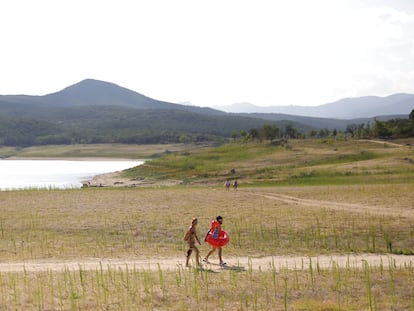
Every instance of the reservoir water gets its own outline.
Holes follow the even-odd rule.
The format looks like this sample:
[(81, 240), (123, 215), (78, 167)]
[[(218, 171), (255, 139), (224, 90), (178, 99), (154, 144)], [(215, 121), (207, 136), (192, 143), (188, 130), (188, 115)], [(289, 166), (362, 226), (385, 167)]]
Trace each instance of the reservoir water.
[(93, 176), (105, 173), (114, 172), (141, 165), (144, 161), (134, 160), (135, 161), (123, 160), (99, 160), (95, 161), (83, 160), (0, 160), (0, 190), (16, 190), (37, 188), (58, 189), (80, 188), (83, 181), (92, 179)]

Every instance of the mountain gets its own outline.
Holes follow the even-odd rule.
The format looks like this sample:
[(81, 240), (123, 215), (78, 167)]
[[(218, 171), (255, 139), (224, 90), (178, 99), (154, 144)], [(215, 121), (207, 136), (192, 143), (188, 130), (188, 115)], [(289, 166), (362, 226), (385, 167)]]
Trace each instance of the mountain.
[[(41, 96), (17, 95), (6, 95), (0, 96), (0, 145), (22, 146), (45, 144), (100, 143), (150, 143), (224, 141), (234, 132), (247, 131), (253, 128), (259, 128), (270, 121), (255, 117), (230, 114), (215, 109), (170, 103), (156, 100), (112, 83), (88, 79), (68, 87), (58, 92)], [(301, 131), (307, 131), (309, 127), (290, 121), (282, 121), (278, 123), (282, 128), (288, 123)]]
[[(0, 145), (23, 146), (46, 144), (101, 143), (135, 143), (140, 144), (182, 142), (223, 142), (236, 133), (262, 127), (266, 124), (274, 124), (283, 131), (288, 125), (301, 133), (316, 129), (330, 129), (345, 130), (348, 124), (372, 122), (372, 118), (362, 119), (363, 113), (370, 115), (372, 111), (393, 111), (392, 115), (382, 116), (381, 120), (408, 116), (410, 109), (400, 115), (395, 114), (404, 105), (410, 104), (409, 99), (413, 95), (403, 94), (391, 96), (378, 103), (378, 98), (372, 97), (356, 99), (346, 99), (330, 104), (317, 107), (295, 107), (298, 111), (302, 108), (311, 109), (307, 116), (265, 112), (269, 108), (260, 108), (262, 112), (252, 113), (229, 113), (215, 109), (172, 103), (156, 100), (112, 83), (97, 80), (87, 79), (66, 88), (60, 91), (42, 96), (18, 95), (0, 95)], [(358, 115), (359, 119), (324, 118), (311, 116), (316, 111), (320, 114), (337, 116), (346, 113)], [(244, 103), (244, 109), (250, 109), (255, 106)], [(293, 107), (282, 107), (288, 110)]]
[(193, 106), (188, 106), (166, 102), (156, 100), (143, 95), (136, 92), (117, 85), (113, 83), (91, 79), (87, 79), (70, 86), (58, 92), (49, 94), (42, 96), (16, 95), (0, 95), (0, 101), (4, 106), (6, 103), (13, 104), (18, 104), (22, 106), (33, 105), (44, 108), (67, 108), (79, 106), (111, 106), (124, 107), (138, 109), (165, 109), (180, 110), (215, 115), (224, 115), (223, 111), (208, 108)]
[(236, 113), (256, 113), (265, 114), (274, 113), (288, 115), (303, 116), (321, 118), (344, 119), (346, 120), (364, 118), (371, 118), (380, 116), (395, 115), (408, 115), (414, 108), (414, 94), (396, 94), (385, 97), (369, 96), (363, 97), (342, 99), (335, 102), (317, 106), (282, 106), (258, 107), (248, 103), (239, 103), (228, 106), (214, 107), (225, 112)]

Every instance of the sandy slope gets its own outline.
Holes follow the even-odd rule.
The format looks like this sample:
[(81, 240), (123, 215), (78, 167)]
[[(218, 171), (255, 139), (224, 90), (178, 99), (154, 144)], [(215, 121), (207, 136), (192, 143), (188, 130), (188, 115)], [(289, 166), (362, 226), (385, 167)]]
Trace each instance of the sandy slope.
[(123, 178), (120, 176), (122, 172), (113, 172), (111, 173), (101, 174), (93, 177), (92, 180), (88, 181), (88, 185), (91, 187), (135, 187), (146, 186), (144, 187), (153, 186), (169, 186), (176, 185), (181, 183), (181, 181), (176, 180), (156, 181), (132, 179)]

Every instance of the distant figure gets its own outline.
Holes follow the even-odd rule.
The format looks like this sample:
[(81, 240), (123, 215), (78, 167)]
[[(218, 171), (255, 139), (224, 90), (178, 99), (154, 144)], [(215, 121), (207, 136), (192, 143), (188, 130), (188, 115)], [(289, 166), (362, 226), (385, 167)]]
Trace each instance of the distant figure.
[(224, 185), (227, 191), (229, 190), (230, 186), (230, 182), (228, 179), (226, 180)]
[(188, 248), (186, 258), (186, 267), (189, 267), (189, 262), (193, 249), (195, 252), (196, 258), (196, 262), (197, 266), (200, 266), (199, 257), (199, 251), (195, 244), (196, 244), (196, 240), (201, 246), (201, 244), (197, 235), (196, 230), (196, 226), (198, 222), (198, 218), (193, 218), (191, 225), (186, 232), (184, 236), (184, 241), (186, 241), (188, 245)]
[(238, 185), (238, 181), (236, 180), (234, 180), (233, 186), (234, 190), (237, 190)]

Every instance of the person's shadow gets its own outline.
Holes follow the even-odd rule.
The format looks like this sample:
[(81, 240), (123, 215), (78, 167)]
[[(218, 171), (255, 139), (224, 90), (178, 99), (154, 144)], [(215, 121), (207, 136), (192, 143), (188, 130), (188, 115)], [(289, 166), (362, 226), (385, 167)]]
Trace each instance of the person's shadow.
[[(221, 265), (213, 263), (208, 263), (208, 265), (213, 266), (218, 266), (222, 269), (221, 270), (233, 271), (237, 272), (241, 272), (245, 271), (245, 268), (243, 266), (233, 265)], [(219, 271), (204, 267), (199, 267), (198, 269), (202, 271), (214, 273), (219, 273)]]
[(241, 272), (245, 271), (245, 268), (241, 266), (237, 266), (233, 265), (231, 266), (226, 265), (222, 266), (223, 271), (224, 270), (228, 270), (237, 272)]

